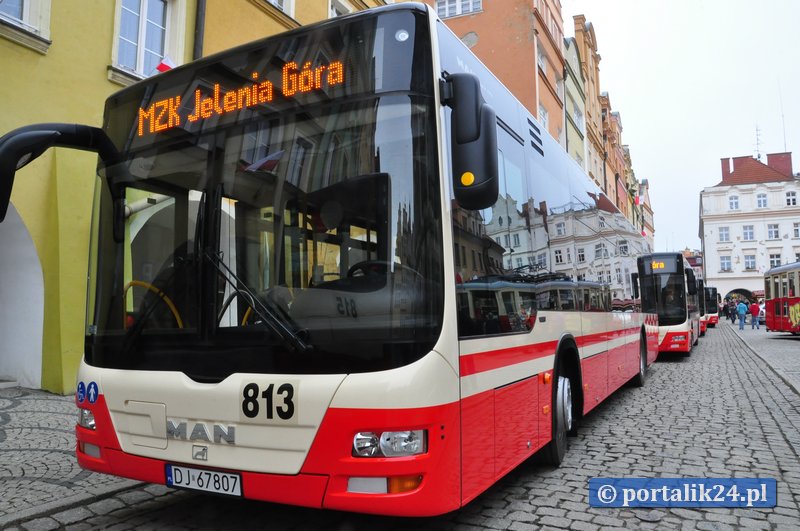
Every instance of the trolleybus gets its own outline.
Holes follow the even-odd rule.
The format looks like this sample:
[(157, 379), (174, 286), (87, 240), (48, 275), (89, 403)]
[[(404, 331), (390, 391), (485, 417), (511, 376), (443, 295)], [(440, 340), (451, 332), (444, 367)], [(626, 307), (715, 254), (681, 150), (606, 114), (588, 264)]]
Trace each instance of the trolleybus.
[(771, 268), (765, 274), (765, 323), (768, 331), (790, 332), (795, 335), (800, 334), (800, 295), (797, 294), (800, 287), (800, 261)]
[(693, 270), (681, 253), (657, 253), (638, 257), (638, 277), (641, 294), (642, 311), (658, 313), (659, 344), (659, 352), (681, 352), (690, 354), (700, 335), (700, 327), (698, 293), (698, 287)]
[[(609, 297), (631, 298), (631, 288), (607, 272), (629, 267), (635, 251), (649, 250), (637, 232), (546, 131), (426, 5), (404, 3), (326, 21), (230, 50), (142, 81), (108, 98), (102, 128), (60, 124), (29, 125), (0, 138), (0, 201), (6, 200), (15, 171), (53, 145), (95, 151), (100, 155), (93, 215), (84, 357), (77, 372), (77, 459), (83, 468), (169, 486), (312, 507), (402, 515), (435, 515), (461, 507), (538, 450), (558, 465), (579, 419), (630, 379), (641, 385), (657, 353), (656, 314), (612, 310)], [(521, 265), (566, 278), (549, 286), (496, 280)]]
[(719, 323), (719, 303), (717, 291), (716, 287), (710, 287), (706, 286), (704, 289), (705, 307), (705, 314), (704, 316), (707, 328), (713, 328)]

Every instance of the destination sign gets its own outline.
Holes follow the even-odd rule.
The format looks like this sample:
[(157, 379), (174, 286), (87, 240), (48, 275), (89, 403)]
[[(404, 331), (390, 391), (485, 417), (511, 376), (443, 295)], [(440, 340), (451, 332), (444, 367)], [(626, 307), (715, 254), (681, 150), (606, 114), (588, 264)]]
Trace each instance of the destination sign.
[[(258, 72), (252, 72), (251, 82), (232, 89), (223, 88), (219, 83), (215, 83), (210, 93), (196, 89), (189, 102), (189, 112), (178, 112), (182, 105), (188, 103), (179, 95), (158, 100), (146, 107), (139, 108), (137, 119), (138, 125), (136, 134), (140, 137), (161, 132), (184, 125), (187, 122), (192, 123), (259, 105), (268, 104), (274, 101), (277, 90), (273, 82), (259, 78)], [(327, 88), (345, 83), (345, 70), (342, 61), (335, 61), (331, 63), (312, 67), (311, 61), (304, 63), (301, 68), (294, 62), (286, 63), (281, 72), (280, 94), (283, 98), (291, 99), (301, 95), (323, 90)]]

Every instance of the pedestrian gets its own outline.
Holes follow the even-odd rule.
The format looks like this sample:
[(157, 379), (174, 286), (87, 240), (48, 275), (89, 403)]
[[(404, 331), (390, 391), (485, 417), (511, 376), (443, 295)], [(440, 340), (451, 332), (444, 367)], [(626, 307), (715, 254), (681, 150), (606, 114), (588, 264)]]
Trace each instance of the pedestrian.
[(736, 303), (735, 299), (731, 299), (728, 304), (729, 315), (731, 320), (732, 324), (735, 324), (736, 320)]
[(750, 306), (749, 311), (751, 315), (751, 329), (755, 328), (756, 329), (760, 329), (759, 316), (760, 310), (760, 306), (755, 300)]
[(727, 300), (720, 305), (721, 307), (721, 312), (726, 320), (729, 319), (729, 310), (727, 302)]
[(742, 299), (736, 306), (736, 313), (739, 320), (739, 330), (743, 330), (745, 322), (747, 311), (748, 313), (748, 307)]

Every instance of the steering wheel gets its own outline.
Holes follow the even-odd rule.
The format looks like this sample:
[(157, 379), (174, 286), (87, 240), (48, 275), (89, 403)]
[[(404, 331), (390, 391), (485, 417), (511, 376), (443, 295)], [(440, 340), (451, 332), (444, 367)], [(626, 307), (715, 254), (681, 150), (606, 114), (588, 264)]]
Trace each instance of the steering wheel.
[[(123, 304), (125, 304), (126, 296), (129, 289), (133, 286), (142, 287), (154, 293), (166, 304), (173, 315), (179, 328), (183, 328), (183, 323), (179, 313), (176, 307), (172, 301), (162, 290), (147, 282), (135, 280), (132, 280), (126, 284), (123, 291)], [(124, 319), (123, 326), (127, 329), (127, 321)], [(123, 307), (123, 315), (126, 315), (127, 309)]]
[(366, 276), (385, 275), (389, 269), (390, 263), (386, 261), (376, 260), (369, 260), (356, 263), (348, 269), (347, 278)]

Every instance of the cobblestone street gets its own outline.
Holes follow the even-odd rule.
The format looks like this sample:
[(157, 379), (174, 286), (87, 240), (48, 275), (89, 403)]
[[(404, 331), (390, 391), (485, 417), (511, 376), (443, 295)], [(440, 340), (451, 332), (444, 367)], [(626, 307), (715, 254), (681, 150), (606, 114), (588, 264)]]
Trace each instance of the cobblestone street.
[[(584, 420), (563, 465), (556, 470), (530, 460), (462, 510), (440, 517), (414, 520), (386, 518), (289, 507), (170, 490), (160, 486), (135, 486), (114, 478), (81, 472), (70, 455), (74, 417), (71, 400), (43, 400), (44, 393), (13, 390), (0, 390), (0, 525), (29, 529), (81, 529), (104, 528), (236, 529), (257, 528), (282, 529), (520, 529), (558, 528), (585, 530), (619, 527), (654, 529), (734, 529), (796, 529), (800, 520), (800, 396), (789, 384), (791, 376), (779, 375), (763, 359), (772, 356), (786, 374), (799, 368), (789, 349), (797, 356), (799, 342), (762, 331), (736, 331), (725, 321), (707, 333), (690, 358), (664, 355), (651, 367), (645, 388), (624, 387)], [(770, 477), (778, 480), (778, 506), (770, 509), (604, 509), (588, 507), (587, 480), (597, 476), (664, 477)], [(107, 490), (101, 497), (64, 502), (59, 510), (30, 508), (30, 500), (52, 491), (53, 500), (102, 486)], [(45, 448), (33, 447), (33, 441), (52, 444), (51, 456), (40, 458)], [(24, 407), (10, 408), (12, 401), (24, 401)], [(43, 406), (49, 414), (33, 413)], [(758, 355), (738, 337), (748, 341)]]

